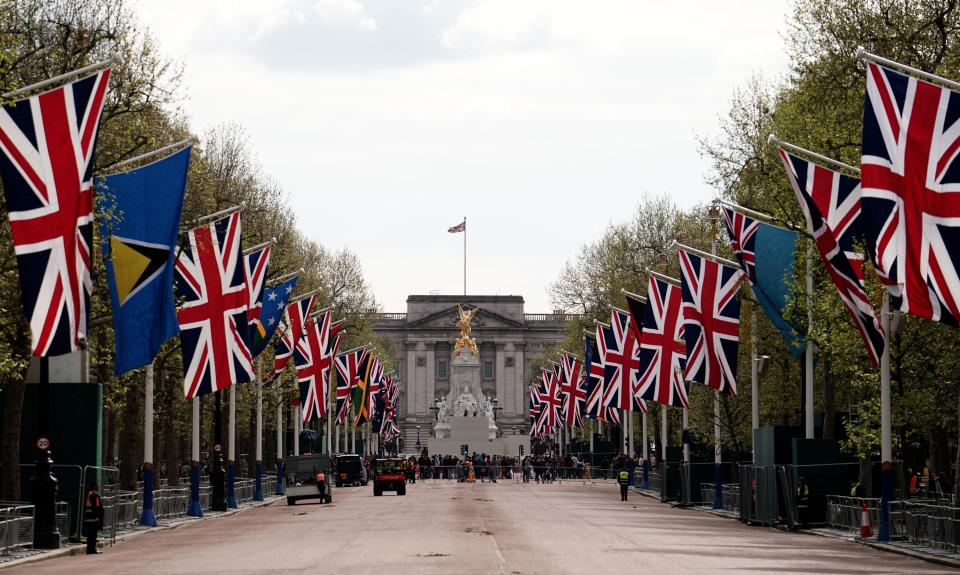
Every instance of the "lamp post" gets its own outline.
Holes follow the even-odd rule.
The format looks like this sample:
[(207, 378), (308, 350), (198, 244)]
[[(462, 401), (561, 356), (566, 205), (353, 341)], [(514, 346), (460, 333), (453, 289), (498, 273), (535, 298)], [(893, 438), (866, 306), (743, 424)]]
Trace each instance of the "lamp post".
[(421, 425), (417, 424), (419, 425), (416, 425), (417, 433), (417, 437), (416, 446), (418, 453), (419, 451), (421, 446), (420, 435)]

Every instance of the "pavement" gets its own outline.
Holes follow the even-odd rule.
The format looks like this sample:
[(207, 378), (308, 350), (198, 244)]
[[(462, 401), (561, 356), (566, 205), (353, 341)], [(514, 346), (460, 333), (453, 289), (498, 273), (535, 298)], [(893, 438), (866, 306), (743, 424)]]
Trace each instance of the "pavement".
[(630, 501), (621, 503), (617, 487), (569, 482), (541, 485), (502, 481), (496, 484), (465, 484), (438, 480), (409, 484), (405, 498), (390, 493), (374, 498), (371, 487), (336, 488), (332, 505), (304, 501), (290, 508), (282, 501), (214, 520), (187, 522), (175, 528), (148, 531), (121, 542), (97, 556), (66, 556), (2, 570), (4, 574), (151, 573), (203, 573), (207, 574), (298, 573), (456, 574), (663, 573), (956, 573), (945, 567), (839, 540), (749, 526), (691, 509), (678, 509), (631, 492)]

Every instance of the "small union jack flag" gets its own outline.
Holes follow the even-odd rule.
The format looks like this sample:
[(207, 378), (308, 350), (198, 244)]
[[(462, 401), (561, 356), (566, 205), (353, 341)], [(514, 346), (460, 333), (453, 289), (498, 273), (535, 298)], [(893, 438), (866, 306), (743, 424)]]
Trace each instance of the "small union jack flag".
[(189, 244), (180, 252), (175, 268), (177, 293), (184, 301), (177, 313), (180, 326), (184, 372), (184, 390), (187, 398), (214, 392), (238, 383), (251, 381), (254, 375), (252, 357), (247, 344), (247, 317), (248, 295), (242, 263), (240, 213), (236, 212), (229, 216), (189, 231)]
[(547, 433), (551, 433), (560, 425), (562, 418), (561, 419), (562, 400), (560, 392), (560, 387), (557, 369), (552, 365), (550, 369), (544, 369), (541, 373), (543, 389), (540, 399), (542, 406), (540, 417), (542, 421), (541, 428)]
[(286, 329), (276, 343), (275, 352), (274, 378), (278, 377), (289, 361), (297, 344), (303, 335), (304, 331), (304, 324), (313, 306), (316, 296), (312, 294), (289, 303), (286, 308)]
[(634, 330), (630, 325), (630, 314), (617, 308), (611, 308), (611, 325), (597, 324), (597, 341), (599, 352), (605, 369), (604, 390), (604, 404), (609, 407), (630, 411), (646, 411), (646, 407), (637, 394), (637, 381), (640, 366), (639, 347)]
[(806, 221), (808, 231), (813, 234), (819, 254), (855, 326), (866, 345), (868, 353), (875, 367), (879, 365), (879, 359), (885, 344), (885, 337), (863, 284), (862, 257), (855, 252), (854, 242), (862, 236), (861, 199), (860, 180), (802, 159), (780, 148), (779, 152)]
[(323, 311), (317, 318), (309, 321), (304, 337), (297, 344), (294, 356), (300, 391), (300, 399), (303, 406), (302, 414), (304, 423), (323, 417), (326, 412), (326, 404), (329, 393), (329, 378), (333, 360), (331, 334), (331, 311)]
[(586, 417), (600, 421), (609, 421), (616, 424), (620, 423), (619, 409), (614, 408), (603, 405), (604, 381), (605, 372), (603, 363), (599, 356), (598, 348), (594, 339), (588, 335), (584, 335), (585, 353), (584, 367), (586, 400), (585, 405)]
[(561, 367), (560, 390), (563, 400), (563, 413), (566, 426), (583, 428), (583, 412), (586, 395), (585, 385), (583, 374), (583, 363), (576, 357), (568, 353), (563, 353), (560, 362)]
[(861, 165), (863, 222), (878, 276), (890, 294), (893, 307), (916, 316), (953, 325), (960, 319), (960, 223), (960, 128), (960, 93), (904, 74), (870, 61), (867, 66), (867, 85), (864, 110)]
[(722, 393), (736, 396), (736, 377), (739, 342), (739, 326), (740, 302), (737, 293), (744, 276), (742, 271), (679, 249), (681, 278), (683, 330), (687, 360), (684, 379), (705, 385)]
[(93, 186), (92, 174), (99, 123), (107, 92), (110, 70), (106, 70), (31, 97), (19, 100), (0, 109), (0, 170), (19, 274), (22, 303), (32, 331), (31, 351), (34, 356), (57, 356), (75, 351), (81, 339), (86, 337), (89, 296), (91, 291)]
[(655, 401), (665, 405), (688, 406), (687, 392), (682, 373), (685, 359), (685, 345), (682, 340), (683, 330), (680, 287), (661, 280), (651, 275), (649, 279), (647, 302), (645, 310), (640, 343), (640, 356), (641, 374), (639, 380), (639, 394), (643, 399)]

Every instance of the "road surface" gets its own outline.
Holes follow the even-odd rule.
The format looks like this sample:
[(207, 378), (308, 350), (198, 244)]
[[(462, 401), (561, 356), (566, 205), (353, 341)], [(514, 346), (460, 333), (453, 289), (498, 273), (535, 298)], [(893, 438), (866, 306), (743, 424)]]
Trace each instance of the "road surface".
[(524, 575), (528, 574), (723, 573), (945, 573), (947, 568), (837, 540), (754, 527), (694, 510), (677, 509), (635, 494), (624, 504), (613, 485), (553, 484), (459, 484), (448, 481), (419, 482), (408, 486), (407, 495), (373, 497), (371, 487), (336, 488), (331, 506), (304, 501), (291, 508), (281, 502), (222, 518), (190, 522), (180, 527), (145, 533), (106, 549), (103, 555), (62, 557), (3, 571), (36, 575), (91, 573), (181, 574), (334, 573), (394, 575), (408, 573)]

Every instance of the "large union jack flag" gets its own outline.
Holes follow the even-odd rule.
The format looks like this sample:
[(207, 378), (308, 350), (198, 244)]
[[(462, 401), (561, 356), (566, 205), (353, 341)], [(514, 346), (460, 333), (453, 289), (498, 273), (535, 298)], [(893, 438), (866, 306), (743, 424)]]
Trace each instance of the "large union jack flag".
[(583, 411), (586, 398), (585, 381), (583, 375), (583, 363), (570, 353), (563, 353), (560, 362), (561, 367), (560, 390), (563, 400), (563, 414), (566, 425), (570, 427), (583, 427)]
[(175, 268), (177, 293), (184, 301), (176, 314), (180, 326), (184, 372), (184, 390), (187, 398), (214, 392), (238, 383), (251, 381), (254, 375), (252, 359), (247, 342), (247, 317), (248, 293), (244, 276), (241, 248), (241, 228), (239, 211), (229, 216), (189, 231), (188, 245), (180, 252)]
[(647, 300), (642, 327), (640, 360), (641, 370), (638, 393), (643, 399), (655, 401), (664, 405), (688, 406), (687, 392), (682, 373), (685, 360), (685, 345), (682, 340), (684, 328), (682, 318), (680, 287), (661, 280), (651, 275), (649, 281)]
[(301, 404), (303, 405), (302, 420), (306, 422), (323, 417), (326, 412), (326, 403), (329, 392), (329, 377), (333, 361), (331, 331), (331, 311), (322, 311), (318, 317), (308, 322), (305, 335), (297, 344), (294, 355), (297, 379), (299, 383)]
[(806, 221), (808, 231), (813, 234), (819, 254), (856, 328), (864, 341), (873, 364), (877, 366), (885, 344), (885, 337), (863, 284), (862, 258), (855, 250), (854, 242), (862, 236), (861, 199), (860, 180), (800, 158), (780, 148), (779, 152)]
[(335, 356), (335, 364), (337, 371), (336, 406), (336, 424), (343, 424), (352, 408), (352, 400), (351, 396), (354, 388), (359, 380), (366, 372), (369, 352), (365, 346)]
[(541, 374), (542, 382), (542, 388), (540, 400), (542, 406), (540, 414), (541, 424), (541, 430), (545, 433), (551, 433), (558, 428), (562, 420), (561, 414), (562, 404), (563, 403), (560, 392), (560, 386), (558, 370), (556, 364), (552, 364), (550, 369), (544, 369)]
[(368, 384), (368, 419), (371, 421), (378, 421), (377, 418), (379, 414), (378, 409), (382, 384), (382, 379), (384, 375), (384, 366), (381, 359), (376, 355), (371, 366)]
[(271, 250), (270, 244), (244, 255), (244, 270), (249, 302), (247, 317), (248, 321), (248, 330), (251, 341), (264, 339), (267, 334), (266, 329), (261, 322), (261, 314), (263, 307), (262, 299), (268, 273)]
[(274, 378), (278, 377), (289, 362), (296, 346), (303, 335), (305, 322), (309, 315), (317, 295), (312, 294), (290, 302), (286, 308), (286, 329), (277, 340), (275, 347)]
[(604, 406), (631, 411), (646, 411), (646, 405), (636, 394), (640, 363), (639, 348), (635, 332), (630, 325), (630, 316), (628, 312), (617, 308), (611, 308), (611, 325), (597, 324), (597, 342), (599, 353), (604, 365)]
[(736, 379), (739, 338), (740, 301), (737, 292), (744, 276), (741, 270), (712, 261), (680, 249), (679, 254), (680, 261), (683, 329), (687, 359), (684, 379), (705, 385), (722, 393), (736, 396)]
[(867, 68), (867, 86), (864, 110), (861, 170), (864, 226), (878, 276), (892, 297), (893, 307), (917, 316), (955, 325), (960, 317), (960, 277), (957, 272), (960, 258), (960, 98), (959, 93), (869, 62)]
[(99, 122), (104, 105), (110, 73), (109, 69), (0, 108), (0, 170), (19, 274), (22, 301), (32, 334), (31, 351), (34, 356), (55, 356), (72, 352), (86, 335), (88, 306), (91, 288), (93, 187), (92, 175)]

